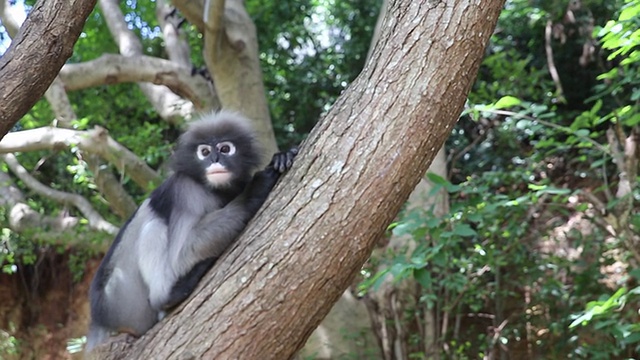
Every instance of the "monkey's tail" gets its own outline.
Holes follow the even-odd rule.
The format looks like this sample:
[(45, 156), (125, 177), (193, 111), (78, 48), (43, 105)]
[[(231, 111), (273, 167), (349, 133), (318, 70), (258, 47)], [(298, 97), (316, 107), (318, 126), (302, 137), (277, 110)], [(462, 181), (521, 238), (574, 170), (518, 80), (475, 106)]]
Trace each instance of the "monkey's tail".
[(85, 355), (89, 353), (94, 348), (104, 342), (109, 338), (110, 332), (108, 329), (102, 327), (97, 325), (91, 324), (89, 330), (87, 337), (87, 342), (85, 348)]

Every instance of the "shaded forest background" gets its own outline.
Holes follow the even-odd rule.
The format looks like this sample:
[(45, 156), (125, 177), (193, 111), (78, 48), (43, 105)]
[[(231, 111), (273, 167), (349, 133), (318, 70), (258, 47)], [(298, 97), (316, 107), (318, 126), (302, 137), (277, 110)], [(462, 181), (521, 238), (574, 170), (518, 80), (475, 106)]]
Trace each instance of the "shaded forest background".
[[(434, 186), (431, 195), (444, 191), (449, 195), (447, 208), (408, 206), (389, 228), (389, 237), (402, 236), (408, 241), (394, 247), (384, 238), (350, 291), (354, 301), (367, 304), (372, 328), (357, 332), (333, 329), (354, 348), (328, 358), (383, 358), (592, 359), (635, 358), (640, 356), (639, 294), (640, 224), (638, 175), (640, 74), (640, 0), (537, 1), (507, 0), (465, 109), (444, 148), (445, 173), (424, 175)], [(0, 354), (17, 357), (67, 356), (79, 350), (86, 320), (87, 274), (92, 273), (113, 236), (113, 231), (151, 190), (125, 174), (117, 179), (132, 199), (117, 207), (105, 199), (96, 172), (116, 170), (117, 162), (95, 169), (77, 145), (52, 150), (10, 151), (0, 143), (0, 199), (0, 266)], [(282, 149), (299, 143), (364, 67), (382, 2), (360, 1), (304, 1), (268, 3), (248, 0), (244, 3), (257, 29), (259, 53), (269, 111), (278, 144)], [(67, 91), (75, 113), (80, 115), (69, 127), (76, 130), (108, 129), (108, 135), (162, 174), (182, 122), (158, 113), (135, 83), (118, 83)], [(140, 39), (144, 55), (168, 58), (160, 22), (173, 21), (190, 50), (193, 75), (207, 80), (201, 33), (175, 10), (158, 16), (156, 2), (129, 1), (119, 4), (129, 28)], [(98, 9), (89, 18), (69, 63), (79, 63), (120, 51)], [(48, 101), (42, 100), (14, 128), (15, 132), (51, 125), (56, 116)], [(387, 318), (372, 300), (390, 278), (397, 291), (385, 293), (402, 309), (393, 314), (394, 327), (377, 324), (376, 319)], [(74, 203), (52, 195), (55, 191), (84, 197), (102, 220), (96, 223)], [(21, 211), (41, 220), (24, 227), (11, 216), (18, 202), (28, 208)], [(6, 28), (0, 27), (0, 54), (10, 42)], [(403, 350), (385, 351), (385, 344), (400, 344)], [(327, 358), (318, 352), (309, 351), (304, 357)], [(72, 220), (75, 226), (61, 226), (58, 220)], [(41, 191), (34, 179), (53, 191)], [(4, 10), (15, 6), (7, 1)]]

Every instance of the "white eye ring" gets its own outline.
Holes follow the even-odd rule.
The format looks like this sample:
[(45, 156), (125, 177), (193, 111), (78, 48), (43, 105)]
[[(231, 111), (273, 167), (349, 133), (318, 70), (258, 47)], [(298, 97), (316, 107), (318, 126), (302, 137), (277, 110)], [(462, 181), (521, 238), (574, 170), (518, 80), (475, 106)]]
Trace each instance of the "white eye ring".
[(216, 145), (217, 150), (220, 154), (227, 155), (227, 156), (234, 155), (236, 151), (236, 148), (234, 144), (230, 142), (226, 141), (225, 142), (221, 142)]
[(199, 160), (203, 160), (206, 158), (210, 155), (212, 151), (212, 147), (208, 145), (198, 145), (197, 150), (197, 156)]

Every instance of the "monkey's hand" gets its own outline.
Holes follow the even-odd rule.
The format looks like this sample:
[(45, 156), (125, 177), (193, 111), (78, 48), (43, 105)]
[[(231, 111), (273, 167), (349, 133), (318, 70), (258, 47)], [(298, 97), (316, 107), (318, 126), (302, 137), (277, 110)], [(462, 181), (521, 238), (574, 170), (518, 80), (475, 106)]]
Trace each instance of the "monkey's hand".
[(289, 150), (285, 152), (279, 152), (274, 155), (271, 161), (267, 166), (265, 170), (273, 170), (281, 174), (285, 172), (291, 168), (295, 157), (298, 153), (298, 147), (294, 147)]
[(255, 174), (249, 188), (248, 201), (248, 206), (253, 215), (260, 208), (266, 199), (269, 193), (275, 185), (281, 175), (292, 167), (294, 158), (298, 153), (298, 147), (294, 147), (285, 152), (279, 152), (275, 154), (270, 162), (265, 169)]

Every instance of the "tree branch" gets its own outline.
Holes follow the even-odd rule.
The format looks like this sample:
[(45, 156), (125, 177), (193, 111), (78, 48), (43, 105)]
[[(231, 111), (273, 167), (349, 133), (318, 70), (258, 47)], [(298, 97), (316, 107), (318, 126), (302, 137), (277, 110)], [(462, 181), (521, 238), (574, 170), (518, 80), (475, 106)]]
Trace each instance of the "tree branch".
[(81, 131), (49, 127), (43, 127), (35, 129), (9, 133), (0, 142), (0, 153), (6, 153), (42, 150), (55, 150), (76, 146), (81, 150), (100, 155), (104, 159), (115, 165), (120, 172), (129, 176), (140, 186), (149, 192), (162, 181), (161, 177), (143, 161), (138, 158), (135, 154), (118, 143), (109, 136), (106, 129), (99, 127), (86, 131)]
[[(50, 104), (56, 116), (56, 120), (63, 124), (68, 125), (70, 121), (76, 118), (75, 114), (68, 100), (64, 87), (61, 83), (60, 79), (56, 76), (45, 93), (45, 96)], [(16, 19), (7, 11), (5, 11), (8, 7), (4, 0), (0, 0), (0, 18), (11, 38), (15, 37), (19, 29), (19, 25)]]
[(25, 202), (22, 192), (17, 188), (8, 174), (0, 171), (0, 207), (8, 209), (8, 215), (9, 227), (14, 231), (19, 233), (27, 229), (41, 228), (43, 232), (47, 230), (63, 231), (75, 226), (78, 222), (77, 217), (67, 216), (45, 216), (30, 208)]
[(186, 68), (168, 60), (142, 55), (125, 56), (113, 54), (104, 54), (97, 59), (77, 64), (67, 64), (61, 69), (60, 76), (67, 90), (76, 90), (101, 85), (128, 82), (146, 82), (165, 86), (175, 93), (192, 101), (199, 110), (209, 110), (215, 106), (215, 96), (210, 85), (204, 77), (197, 75), (191, 75), (191, 68)]
[(219, 57), (215, 55), (220, 51), (220, 42), (224, 34), (224, 20), (225, 0), (206, 0), (204, 8), (205, 38), (205, 48), (209, 47), (210, 51), (204, 50), (210, 53), (214, 58)]
[(265, 96), (265, 89), (262, 81), (263, 77), (260, 65), (256, 29), (245, 8), (243, 0), (207, 0), (204, 9), (205, 27), (203, 56), (208, 69), (212, 76), (220, 103), (224, 108), (241, 112), (252, 120), (252, 124), (267, 153), (274, 153), (277, 149), (276, 141)]
[(547, 61), (549, 72), (556, 87), (556, 95), (560, 103), (565, 103), (566, 101), (562, 85), (554, 60), (552, 44), (552, 28), (553, 24), (551, 20), (548, 20), (545, 27), (545, 49)]
[[(138, 83), (138, 85), (159, 115), (164, 119), (175, 124), (180, 124), (186, 118), (190, 118), (194, 111), (194, 104), (187, 100), (181, 98), (172, 92), (166, 86), (144, 83)], [(139, 56), (143, 54), (141, 42), (136, 36), (128, 27), (121, 10), (119, 1), (115, 0), (99, 0), (98, 4), (113, 38), (118, 45), (120, 52), (123, 56)]]
[(199, 29), (204, 36), (204, 56), (207, 67), (214, 81), (216, 95), (222, 107), (241, 112), (250, 119), (265, 147), (265, 152), (270, 153), (276, 151), (277, 147), (267, 104), (260, 65), (256, 31), (255, 26), (247, 13), (242, 0), (210, 0), (206, 1), (202, 0), (176, 0), (171, 3), (178, 8), (188, 21)]
[(110, 169), (97, 159), (91, 157), (99, 157), (96, 155), (90, 155), (85, 159), (94, 177), (94, 182), (100, 192), (113, 211), (122, 219), (127, 219), (135, 212), (137, 205), (130, 195), (125, 190), (122, 185), (110, 170)]
[(13, 154), (7, 154), (2, 157), (12, 172), (26, 184), (30, 189), (43, 196), (64, 204), (70, 204), (77, 208), (87, 219), (92, 228), (115, 235), (119, 229), (102, 218), (98, 212), (94, 210), (90, 203), (83, 197), (79, 195), (56, 190), (46, 186), (30, 175), (26, 169), (20, 164)]
[(0, 0), (0, 20), (5, 28), (10, 37), (13, 38), (17, 35), (20, 25), (16, 19), (12, 15), (8, 10), (10, 5), (8, 0)]
[(171, 61), (185, 68), (190, 68), (193, 66), (190, 59), (190, 50), (186, 41), (180, 37), (180, 22), (185, 20), (180, 18), (176, 8), (172, 6), (168, 0), (156, 0), (156, 18), (162, 30), (164, 41), (165, 39), (165, 49)]
[[(123, 218), (127, 218), (135, 211), (136, 205), (129, 195), (125, 192), (122, 186), (116, 180), (111, 172), (101, 171), (102, 164), (100, 159), (95, 155), (88, 155), (85, 160), (94, 173), (95, 181), (98, 188), (110, 204), (111, 208)], [(65, 128), (70, 128), (72, 121), (78, 119), (72, 107), (60, 76), (56, 76), (49, 88), (45, 93), (45, 96), (56, 116), (56, 125)], [(3, 21), (8, 20), (9, 26), (8, 32), (14, 35), (18, 28), (13, 29), (15, 21), (0, 6), (0, 17)], [(84, 74), (83, 78), (91, 78), (93, 71), (88, 74)], [(5, 5), (4, 1), (0, 0), (0, 5)], [(101, 64), (93, 64), (102, 69)]]
[(0, 140), (23, 115), (37, 102), (47, 89), (73, 51), (73, 47), (89, 14), (95, 5), (95, 0), (39, 0), (31, 10), (25, 22), (7, 51), (0, 59), (0, 78), (2, 82), (0, 89)]
[(193, 24), (201, 33), (205, 33), (204, 12), (204, 0), (175, 0), (171, 2), (185, 17), (189, 23)]

